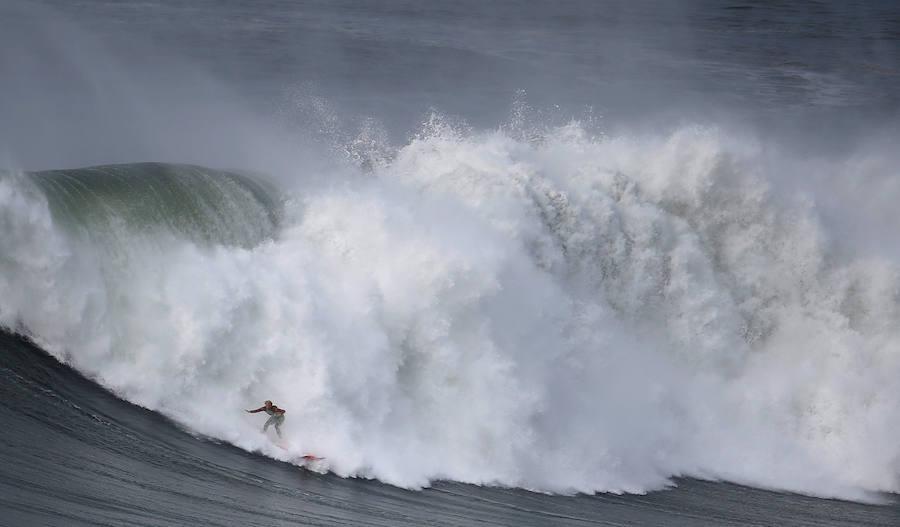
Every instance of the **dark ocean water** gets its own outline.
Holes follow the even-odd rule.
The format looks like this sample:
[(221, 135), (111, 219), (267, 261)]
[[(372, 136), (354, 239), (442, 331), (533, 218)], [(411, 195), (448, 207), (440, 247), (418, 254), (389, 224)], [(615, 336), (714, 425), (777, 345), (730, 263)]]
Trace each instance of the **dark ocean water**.
[[(11, 0), (0, 6), (0, 525), (710, 525), (900, 526), (900, 254), (895, 247), (900, 193), (900, 8), (896, 2), (666, 1), (183, 1)], [(290, 456), (311, 450), (328, 458), (322, 474), (287, 462), (243, 410), (268, 397), (286, 407)]]
[(0, 434), (1, 524), (13, 526), (49, 525), (160, 525), (294, 525), (453, 526), (486, 525), (522, 526), (631, 525), (707, 526), (726, 525), (839, 526), (896, 526), (900, 520), (900, 504), (870, 505), (765, 491), (731, 484), (682, 479), (674, 489), (642, 495), (551, 496), (518, 489), (487, 488), (440, 481), (423, 491), (409, 491), (377, 482), (315, 473), (192, 435), (161, 416), (122, 401), (18, 337), (5, 333), (0, 334), (3, 363), (0, 372), (0, 408), (4, 425)]
[(4, 31), (2, 92), (7, 103), (0, 107), (3, 143), (13, 161), (33, 170), (144, 160), (244, 165), (265, 160), (251, 136), (278, 120), (289, 129), (347, 131), (363, 120), (375, 120), (394, 141), (403, 143), (434, 110), (490, 129), (507, 120), (521, 92), (546, 122), (588, 117), (601, 120), (603, 130), (661, 129), (684, 121), (751, 124), (769, 134), (807, 148), (847, 148), (896, 123), (900, 100), (895, 86), (900, 72), (900, 19), (895, 2), (738, 2), (692, 1), (600, 2), (573, 0), (553, 3), (506, 1), (494, 2), (336, 1), (282, 2), (276, 1), (112, 2), (38, 0), (1, 5)]

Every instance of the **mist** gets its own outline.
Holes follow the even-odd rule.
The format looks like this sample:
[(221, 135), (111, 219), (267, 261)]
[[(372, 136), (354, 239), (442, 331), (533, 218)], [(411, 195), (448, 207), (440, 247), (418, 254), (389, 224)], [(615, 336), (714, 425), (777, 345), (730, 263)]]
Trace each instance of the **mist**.
[[(212, 3), (196, 3), (186, 10), (176, 5), (43, 2), (7, 2), (4, 6), (0, 83), (3, 154), (21, 168), (35, 169), (130, 161), (174, 161), (283, 170), (285, 157), (304, 160), (300, 146), (340, 130), (344, 140), (374, 122), (391, 145), (403, 145), (435, 111), (483, 130), (504, 124), (522, 93), (544, 122), (590, 121), (603, 133), (666, 132), (688, 123), (733, 127), (819, 155), (852, 150), (897, 121), (898, 96), (893, 84), (900, 53), (889, 39), (894, 23), (875, 6), (834, 6), (797, 10), (834, 26), (834, 33), (809, 45), (802, 25), (765, 23), (774, 8), (764, 4), (745, 9), (722, 9), (704, 2), (566, 2), (552, 6), (519, 6), (512, 1), (505, 11), (470, 2), (439, 6), (380, 1), (362, 14), (352, 3), (328, 2), (297, 6), (273, 4), (256, 11), (238, 2), (217, 3), (217, 18), (208, 18)], [(706, 28), (709, 20), (716, 20), (717, 33)]]
[[(898, 255), (892, 243), (898, 222), (896, 47), (892, 23), (875, 8), (818, 8), (800, 15), (767, 3), (721, 7), (705, 2), (509, 4), (382, 2), (363, 9), (352, 2), (246, 4), (242, 3), (45, 3), (4, 5), (0, 19), (0, 157), (10, 170), (0, 173), (1, 287), (0, 325), (23, 334), (119, 396), (174, 419), (188, 431), (285, 460), (309, 450), (327, 456), (331, 472), (418, 489), (440, 479), (559, 492), (648, 492), (686, 475), (855, 500), (898, 490)], [(276, 449), (241, 409), (266, 398), (291, 408), (288, 450)], [(238, 171), (224, 186), (218, 168)]]

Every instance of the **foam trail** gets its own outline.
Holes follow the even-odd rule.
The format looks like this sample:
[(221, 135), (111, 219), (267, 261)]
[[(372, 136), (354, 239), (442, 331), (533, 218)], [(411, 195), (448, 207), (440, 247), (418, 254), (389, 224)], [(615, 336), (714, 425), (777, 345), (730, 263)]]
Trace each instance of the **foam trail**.
[(864, 498), (869, 491), (900, 491), (900, 448), (894, 439), (900, 405), (897, 265), (888, 258), (840, 257), (810, 202), (791, 203), (774, 194), (763, 168), (764, 150), (716, 130), (685, 127), (666, 137), (593, 138), (576, 122), (524, 140), (511, 131), (461, 132), (436, 123), (386, 161), (370, 167), (373, 177), (334, 180), (288, 197), (277, 235), (244, 245), (204, 243), (176, 231), (138, 232), (122, 221), (111, 252), (104, 241), (66, 233), (27, 174), (0, 178), (3, 239), (0, 323), (24, 329), (48, 349), (131, 401), (169, 415), (193, 431), (284, 457), (259, 431), (260, 420), (240, 412), (268, 398), (289, 410), (284, 429), (293, 451), (323, 454), (337, 474), (366, 476), (413, 488), (439, 478), (523, 487), (553, 492), (640, 491), (663, 487), (674, 474), (712, 477), (821, 495)]

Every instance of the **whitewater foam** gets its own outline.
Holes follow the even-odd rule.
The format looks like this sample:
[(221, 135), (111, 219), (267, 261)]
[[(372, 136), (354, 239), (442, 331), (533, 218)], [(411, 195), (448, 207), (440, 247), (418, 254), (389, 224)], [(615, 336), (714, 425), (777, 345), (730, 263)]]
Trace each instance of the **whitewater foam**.
[[(690, 127), (657, 137), (592, 137), (576, 122), (524, 140), (509, 131), (472, 132), (434, 124), (387, 160), (367, 167), (369, 175), (286, 191), (284, 216), (276, 236), (243, 246), (203, 243), (175, 231), (136, 232), (127, 222), (118, 223), (114, 250), (63, 229), (28, 174), (0, 177), (3, 243), (0, 322), (26, 332), (55, 354), (129, 400), (166, 414), (194, 431), (279, 457), (311, 452), (328, 457), (331, 470), (417, 488), (439, 478), (558, 492), (642, 492), (667, 485), (674, 475), (709, 477), (830, 496), (864, 498), (867, 491), (900, 491), (900, 449), (894, 439), (899, 413), (898, 267), (889, 257), (842, 255), (818, 218), (814, 200), (793, 200), (772, 192), (765, 148), (713, 129)], [(297, 451), (279, 453), (259, 431), (262, 421), (242, 412), (266, 398), (289, 410), (283, 429)]]

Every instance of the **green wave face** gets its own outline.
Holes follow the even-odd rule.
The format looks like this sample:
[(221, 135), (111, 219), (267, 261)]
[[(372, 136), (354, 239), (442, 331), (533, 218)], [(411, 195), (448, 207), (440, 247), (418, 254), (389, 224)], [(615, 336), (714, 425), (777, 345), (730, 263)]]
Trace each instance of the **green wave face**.
[(272, 186), (257, 176), (188, 165), (155, 163), (105, 165), (79, 169), (32, 172), (28, 177), (45, 193), (55, 219), (61, 226), (99, 241), (113, 241), (122, 236), (147, 235), (171, 235), (205, 245), (226, 245), (250, 248), (274, 236), (279, 224), (281, 204)]

